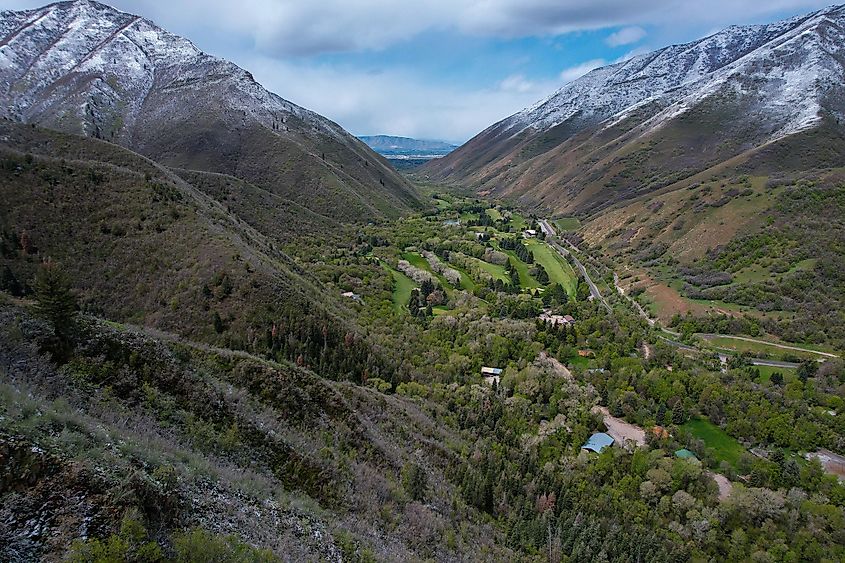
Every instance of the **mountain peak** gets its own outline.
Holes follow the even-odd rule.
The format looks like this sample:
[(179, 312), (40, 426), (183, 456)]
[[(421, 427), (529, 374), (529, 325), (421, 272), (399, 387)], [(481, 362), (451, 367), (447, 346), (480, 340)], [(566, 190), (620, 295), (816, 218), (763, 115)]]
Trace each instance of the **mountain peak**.
[[(226, 60), (204, 53), (187, 39), (164, 30), (151, 21), (91, 0), (54, 3), (38, 10), (1, 12), (0, 19), (0, 116), (118, 143), (168, 165), (242, 176), (306, 205), (314, 200), (314, 191), (326, 191), (325, 203), (319, 207), (332, 213), (358, 211), (364, 218), (418, 204), (412, 187), (383, 160), (333, 122), (282, 98), (259, 85), (249, 72)], [(285, 163), (286, 158), (305, 159), (297, 165), (314, 173), (306, 179), (288, 177), (297, 166)], [(342, 186), (340, 199), (350, 199), (347, 207), (330, 204), (335, 184)], [(270, 170), (278, 165), (286, 172), (278, 174)], [(384, 189), (386, 198), (370, 193)]]
[[(615, 146), (630, 151), (644, 150), (643, 145), (655, 146), (674, 135), (689, 142), (688, 153), (682, 159), (683, 147), (671, 149), (663, 169), (677, 169), (674, 175), (689, 174), (701, 167), (821, 126), (827, 118), (838, 124), (845, 116), (845, 6), (835, 6), (770, 24), (731, 27), (690, 43), (673, 45), (608, 66), (598, 68), (558, 89), (554, 94), (492, 126), (443, 159), (431, 163), (426, 169), (436, 178), (469, 181), (481, 189), (501, 193), (516, 190), (521, 193), (541, 184), (569, 205), (605, 205), (615, 200), (604, 189), (623, 184), (607, 168), (625, 159), (622, 154), (611, 156)], [(549, 162), (564, 159), (573, 169), (566, 174)], [(573, 154), (583, 146), (584, 153), (591, 156), (583, 163)], [(584, 179), (573, 185), (575, 176), (589, 175), (590, 188), (584, 187)], [(623, 197), (638, 193), (641, 187), (632, 187)], [(584, 202), (573, 201), (574, 194), (583, 194)]]

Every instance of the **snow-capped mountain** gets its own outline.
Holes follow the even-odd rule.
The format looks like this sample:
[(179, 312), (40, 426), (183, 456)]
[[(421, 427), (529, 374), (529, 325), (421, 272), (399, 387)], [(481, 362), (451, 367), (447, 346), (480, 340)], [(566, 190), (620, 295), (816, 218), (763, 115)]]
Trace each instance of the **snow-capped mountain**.
[[(339, 183), (357, 208), (370, 198), (360, 196), (372, 186), (385, 186), (384, 205), (365, 203), (361, 211), (363, 216), (413, 204), (415, 197), (407, 183), (362, 143), (334, 123), (275, 95), (256, 82), (250, 73), (228, 61), (204, 53), (186, 39), (163, 30), (150, 21), (89, 0), (55, 3), (37, 10), (0, 12), (0, 116), (117, 142), (165, 164), (235, 174), (304, 203), (314, 195), (307, 187)], [(300, 184), (283, 186), (284, 177), (260, 169), (277, 160), (285, 170), (293, 159), (304, 171), (288, 180)]]
[[(575, 138), (589, 133), (627, 143), (652, 137), (681, 120), (694, 122), (704, 116), (711, 121), (721, 108), (730, 108), (731, 122), (718, 121), (709, 125), (723, 127), (725, 135), (736, 133), (736, 116), (745, 124), (744, 141), (752, 141), (756, 147), (819, 126), (826, 117), (839, 122), (845, 112), (845, 7), (837, 6), (772, 24), (729, 28), (698, 41), (672, 46), (595, 70), (566, 85), (546, 99), (494, 125), (445, 158), (427, 166), (431, 175), (464, 179), (484, 189), (506, 191), (525, 180), (519, 175), (532, 173), (531, 183), (542, 184), (557, 174), (556, 186), (565, 187), (558, 168), (547, 166), (550, 152), (574, 149)], [(544, 167), (541, 175), (527, 161)], [(748, 142), (742, 142), (740, 149), (748, 150)], [(715, 140), (720, 131), (712, 131)]]

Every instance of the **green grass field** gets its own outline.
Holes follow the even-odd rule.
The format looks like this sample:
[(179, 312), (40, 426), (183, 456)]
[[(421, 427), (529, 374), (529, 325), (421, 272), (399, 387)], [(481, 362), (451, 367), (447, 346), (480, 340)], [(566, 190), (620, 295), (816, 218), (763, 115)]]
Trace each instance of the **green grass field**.
[(784, 379), (784, 382), (789, 382), (795, 379), (796, 375), (796, 370), (791, 368), (764, 366), (753, 366), (753, 369), (758, 370), (760, 374), (759, 383), (766, 383), (770, 381), (772, 374), (777, 372), (781, 373)]
[(707, 449), (712, 449), (713, 457), (719, 461), (725, 461), (736, 467), (741, 455), (746, 451), (735, 439), (730, 436), (723, 430), (706, 419), (702, 418), (695, 418), (682, 425), (683, 428), (695, 437), (703, 441)]
[(410, 299), (412, 290), (416, 287), (416, 283), (411, 279), (402, 273), (382, 263), (384, 267), (393, 276), (393, 285), (392, 300), (394, 305), (394, 309), (398, 312), (402, 312), (407, 310), (407, 305)]
[(578, 229), (581, 225), (579, 219), (574, 217), (565, 217), (563, 218), (556, 219), (551, 222), (561, 231), (574, 231)]
[(533, 239), (528, 242), (529, 249), (534, 253), (535, 261), (541, 264), (546, 270), (549, 276), (551, 283), (558, 283), (562, 285), (570, 297), (575, 297), (577, 290), (577, 277), (571, 266), (559, 254), (546, 244), (538, 240)]
[(751, 342), (725, 336), (719, 336), (706, 339), (702, 338), (699, 339), (709, 347), (742, 353), (747, 352), (754, 354), (765, 354), (775, 358), (781, 358), (787, 356), (792, 356), (804, 359), (820, 359), (821, 355), (808, 348), (803, 350), (784, 349), (776, 346), (760, 342)]
[(489, 208), (485, 210), (487, 214), (492, 220), (496, 221), (501, 219), (502, 215), (499, 210), (498, 210), (494, 208)]
[(521, 288), (534, 289), (542, 286), (529, 272), (531, 266), (520, 260), (514, 251), (504, 250), (497, 244), (495, 244), (496, 249), (508, 255), (517, 271), (520, 279), (520, 284)]
[(451, 294), (453, 287), (444, 276), (434, 271), (426, 259), (418, 253), (414, 252), (406, 252), (401, 255), (403, 259), (407, 260), (410, 264), (420, 269), (427, 271), (436, 277), (447, 294), (451, 297)]
[(520, 231), (526, 229), (528, 225), (527, 221), (524, 216), (514, 211), (511, 215), (511, 220), (510, 224), (516, 229)]
[(467, 257), (473, 261), (483, 270), (488, 273), (496, 279), (499, 279), (506, 283), (510, 282), (510, 277), (506, 274), (504, 266), (489, 263), (479, 259), (471, 257)]
[(590, 364), (589, 358), (582, 357), (577, 355), (567, 358), (563, 363), (566, 365), (573, 367), (588, 368)]
[(460, 268), (455, 265), (450, 263), (449, 267), (459, 272), (461, 276), (461, 289), (471, 292), (475, 291), (477, 285), (468, 273), (464, 270)]

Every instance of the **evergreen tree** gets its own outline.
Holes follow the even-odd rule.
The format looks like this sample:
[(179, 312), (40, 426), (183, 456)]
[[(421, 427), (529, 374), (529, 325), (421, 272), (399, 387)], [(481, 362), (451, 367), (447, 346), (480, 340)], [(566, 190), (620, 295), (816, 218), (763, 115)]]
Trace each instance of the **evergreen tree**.
[(53, 262), (46, 262), (41, 265), (36, 274), (34, 282), (35, 296), (39, 313), (51, 323), (55, 335), (64, 345), (70, 344), (76, 331), (76, 316), (78, 308), (77, 299), (72, 290), (72, 285), (70, 277), (59, 265)]

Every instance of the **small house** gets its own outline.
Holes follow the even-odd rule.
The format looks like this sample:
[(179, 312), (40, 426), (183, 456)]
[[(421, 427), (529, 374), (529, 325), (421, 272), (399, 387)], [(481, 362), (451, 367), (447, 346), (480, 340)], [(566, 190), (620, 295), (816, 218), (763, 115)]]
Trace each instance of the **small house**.
[(538, 318), (545, 323), (546, 322), (550, 323), (554, 327), (561, 325), (566, 325), (574, 323), (574, 318), (570, 315), (562, 315), (552, 314), (551, 309), (544, 309), (542, 313)]
[(582, 449), (593, 451), (599, 453), (606, 447), (613, 445), (614, 439), (606, 433), (594, 433), (582, 447)]
[(533, 238), (537, 236), (537, 231), (534, 229), (526, 229), (523, 233), (523, 237), (526, 238)]
[(483, 366), (481, 369), (481, 374), (487, 384), (492, 386), (494, 382), (498, 385), (500, 381), (500, 377), (503, 370), (500, 368), (496, 368)]

